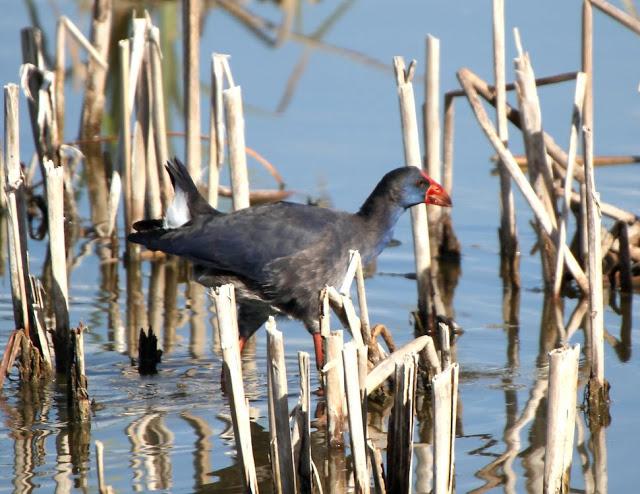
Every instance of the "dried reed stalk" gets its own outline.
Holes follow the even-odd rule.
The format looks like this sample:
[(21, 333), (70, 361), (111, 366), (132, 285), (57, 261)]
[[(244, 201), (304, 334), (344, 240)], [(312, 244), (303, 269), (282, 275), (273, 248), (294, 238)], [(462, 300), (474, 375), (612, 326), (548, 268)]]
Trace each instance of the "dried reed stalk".
[[(438, 183), (442, 183), (440, 108), (440, 40), (428, 34), (426, 44), (426, 66), (424, 120), (424, 130), (425, 154), (424, 167), (427, 171), (428, 175)], [(439, 222), (443, 208), (428, 205), (427, 210), (430, 233), (430, 247), (433, 254), (437, 253), (441, 242), (442, 228)]]
[(155, 153), (157, 162), (161, 191), (160, 189), (163, 209), (166, 210), (170, 202), (173, 195), (172, 188), (169, 177), (164, 167), (169, 158), (166, 124), (161, 53), (160, 48), (160, 30), (155, 26), (149, 24), (148, 31), (149, 57), (151, 68), (151, 80), (153, 129), (155, 146)]
[(405, 494), (411, 493), (412, 478), (413, 434), (417, 364), (417, 355), (413, 353), (404, 356), (401, 362), (396, 363), (395, 372), (394, 404), (389, 419), (387, 446), (387, 488), (389, 492)]
[(217, 288), (212, 294), (215, 301), (223, 360), (225, 375), (225, 381), (230, 387), (230, 402), (235, 438), (239, 461), (243, 472), (242, 478), (245, 492), (258, 493), (258, 486), (252, 448), (249, 412), (244, 392), (242, 376), (242, 368), (238, 343), (238, 334), (236, 326), (237, 317), (235, 313), (235, 298), (233, 285), (229, 284)]
[(231, 183), (233, 192), (232, 201), (234, 210), (237, 210), (249, 207), (250, 203), (249, 196), (249, 186), (245, 145), (245, 124), (243, 115), (241, 86), (235, 86), (223, 91), (223, 96), (227, 126), (227, 134), (230, 164), (231, 168)]
[(583, 147), (584, 151), (587, 223), (589, 299), (591, 343), (591, 375), (589, 383), (589, 396), (590, 408), (598, 410), (597, 414), (601, 416), (600, 409), (605, 406), (608, 400), (608, 385), (604, 377), (604, 316), (602, 275), (601, 236), (601, 218), (597, 204), (598, 198), (595, 185), (592, 159), (593, 153), (593, 137), (591, 129), (585, 126), (583, 129), (584, 143)]
[(344, 445), (343, 433), (345, 422), (344, 395), (344, 375), (342, 365), (343, 335), (343, 331), (331, 331), (329, 336), (324, 338), (326, 364), (322, 371), (325, 382), (326, 403), (327, 409), (327, 439), (328, 447), (333, 448), (338, 448)]
[(8, 230), (11, 283), (15, 329), (25, 329), (25, 334), (30, 337), (30, 325), (28, 289), (27, 281), (29, 273), (27, 258), (26, 237), (26, 223), (24, 197), (24, 184), (21, 171), (19, 148), (19, 113), (18, 86), (14, 84), (4, 85), (4, 162), (6, 169), (6, 189), (0, 192), (6, 196), (9, 219)]
[(200, 116), (200, 94), (199, 61), (200, 25), (201, 9), (199, 0), (184, 0), (182, 9), (183, 21), (183, 57), (185, 65), (184, 78), (185, 105), (186, 109), (185, 116), (185, 127), (187, 135), (186, 142), (186, 156), (189, 172), (197, 184), (201, 178), (201, 158), (200, 135), (201, 131)]
[(310, 427), (310, 408), (311, 404), (310, 389), (310, 361), (309, 354), (305, 352), (298, 352), (298, 364), (300, 376), (300, 395), (299, 402), (300, 410), (299, 421), (301, 441), (300, 442), (300, 454), (296, 469), (298, 476), (298, 486), (302, 494), (311, 494), (312, 490), (311, 442)]
[[(501, 216), (499, 233), (501, 249), (501, 274), (504, 280), (516, 287), (520, 285), (518, 246), (514, 201), (510, 176), (504, 164), (500, 161), (498, 165), (500, 176), (500, 198)], [(496, 117), (498, 137), (507, 147), (508, 139), (508, 129), (506, 115), (505, 63), (504, 0), (493, 0), (493, 39), (494, 73), (496, 93)]]
[(459, 369), (458, 364), (454, 363), (432, 379), (433, 398), (434, 442), (434, 494), (449, 494), (453, 492), (454, 444), (456, 433), (457, 399), (458, 391), (458, 379)]
[(296, 479), (293, 460), (291, 436), (289, 425), (288, 394), (288, 389), (286, 367), (284, 353), (283, 335), (276, 327), (275, 320), (271, 316), (266, 324), (267, 335), (268, 369), (271, 378), (270, 382), (275, 420), (280, 478), (283, 493), (296, 492)]
[(210, 117), (209, 142), (210, 147), (209, 162), (208, 201), (213, 207), (217, 207), (218, 203), (218, 191), (220, 170), (224, 162), (224, 123), (223, 90), (224, 76), (222, 60), (228, 56), (214, 53), (211, 59), (211, 77), (212, 83)]
[(430, 369), (436, 373), (440, 373), (441, 367), (432, 338), (427, 335), (423, 335), (410, 342), (390, 355), (385, 359), (379, 363), (368, 373), (366, 381), (366, 392), (369, 394), (379, 387), (394, 371), (397, 365), (403, 361), (406, 355), (414, 353), (418, 353), (424, 350), (427, 356), (427, 361)]
[(342, 354), (346, 398), (348, 409), (349, 433), (354, 475), (355, 492), (359, 494), (368, 494), (370, 490), (370, 477), (367, 464), (366, 429), (363, 421), (362, 404), (358, 374), (352, 370), (358, 368), (357, 345), (354, 341), (345, 344)]
[(549, 352), (549, 385), (547, 407), (547, 440), (545, 454), (544, 477), (544, 492), (553, 494), (569, 492), (569, 486), (571, 463), (573, 452), (578, 374), (580, 344), (573, 347), (557, 349)]
[(597, 8), (602, 12), (634, 32), (640, 35), (640, 20), (625, 12), (619, 8), (604, 0), (589, 0), (589, 3)]
[(46, 160), (44, 164), (46, 173), (47, 191), (47, 209), (49, 240), (49, 247), (51, 259), (52, 277), (52, 291), (49, 295), (52, 303), (55, 316), (55, 335), (54, 339), (56, 359), (61, 366), (56, 365), (58, 372), (64, 373), (67, 367), (69, 336), (69, 314), (67, 269), (64, 224), (64, 171), (62, 167), (55, 167), (52, 161)]
[[(421, 168), (421, 158), (418, 127), (415, 106), (415, 99), (413, 91), (412, 79), (415, 68), (415, 61), (410, 62), (409, 69), (405, 69), (405, 63), (403, 57), (395, 56), (394, 65), (400, 108), (401, 125), (403, 134), (403, 146), (406, 165)], [(428, 316), (430, 312), (429, 305), (430, 282), (429, 275), (431, 260), (429, 234), (427, 214), (425, 205), (421, 204), (411, 208), (412, 226), (418, 295), (418, 313), (423, 327), (427, 327)]]
[[(132, 188), (131, 138), (131, 107), (129, 103), (130, 99), (130, 40), (120, 40), (118, 44), (119, 49), (120, 61), (121, 112), (122, 118), (121, 123), (120, 146), (121, 173), (123, 178), (124, 200), (125, 234), (131, 232), (132, 219), (133, 213)], [(127, 250), (131, 244), (127, 241)]]
[[(545, 232), (553, 239), (557, 233), (542, 203), (533, 190), (531, 186), (515, 162), (511, 153), (501, 142), (480, 102), (473, 77), (467, 69), (461, 69), (458, 73), (459, 80), (465, 91), (477, 119), (483, 130), (507, 167), (510, 173), (531, 207)], [(588, 292), (588, 283), (585, 275), (566, 244), (562, 247), (565, 252), (565, 262), (581, 289), (586, 293)]]
[(558, 224), (558, 234), (556, 243), (557, 259), (554, 280), (554, 286), (553, 290), (554, 296), (559, 297), (560, 293), (564, 261), (564, 253), (562, 247), (566, 242), (566, 230), (570, 212), (572, 185), (577, 152), (578, 140), (582, 118), (582, 109), (586, 87), (586, 75), (580, 71), (577, 76), (571, 121), (571, 125), (568, 152), (566, 173), (564, 183), (562, 211)]

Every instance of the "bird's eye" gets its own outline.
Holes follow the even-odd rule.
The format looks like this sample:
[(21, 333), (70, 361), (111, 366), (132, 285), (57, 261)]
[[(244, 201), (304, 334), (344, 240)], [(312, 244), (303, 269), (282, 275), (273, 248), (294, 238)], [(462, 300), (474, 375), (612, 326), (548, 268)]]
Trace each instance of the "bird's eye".
[(419, 187), (425, 187), (427, 184), (425, 180), (423, 179), (418, 179), (416, 182), (416, 186)]

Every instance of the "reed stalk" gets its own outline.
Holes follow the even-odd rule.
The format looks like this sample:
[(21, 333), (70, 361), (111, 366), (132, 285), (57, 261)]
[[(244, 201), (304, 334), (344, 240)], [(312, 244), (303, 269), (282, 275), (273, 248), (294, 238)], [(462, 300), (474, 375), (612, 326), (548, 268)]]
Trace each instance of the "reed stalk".
[[(483, 130), (507, 167), (509, 172), (537, 217), (543, 230), (553, 239), (557, 233), (552, 221), (540, 200), (535, 193), (524, 175), (515, 162), (511, 153), (500, 140), (479, 100), (474, 80), (468, 69), (461, 69), (458, 73), (458, 78), (465, 91), (477, 119)], [(565, 262), (583, 292), (588, 293), (588, 284), (586, 276), (566, 244), (562, 247), (565, 255)]]
[(245, 492), (258, 493), (258, 486), (252, 447), (249, 412), (243, 386), (242, 371), (238, 341), (238, 335), (236, 325), (234, 286), (229, 284), (217, 288), (213, 294), (216, 306), (221, 348), (223, 353), (223, 366), (225, 374), (225, 381), (230, 387), (230, 405), (238, 457), (242, 470), (242, 479)]
[(182, 4), (183, 30), (183, 57), (185, 66), (184, 75), (185, 127), (187, 133), (186, 142), (186, 157), (189, 173), (197, 184), (201, 178), (201, 154), (200, 135), (201, 131), (200, 116), (200, 90), (199, 67), (199, 52), (201, 5), (200, 0), (184, 0)]
[(327, 410), (327, 442), (329, 448), (340, 448), (344, 446), (343, 432), (345, 423), (344, 392), (344, 375), (342, 365), (343, 335), (343, 331), (332, 331), (329, 336), (324, 339), (324, 343), (325, 347), (324, 351), (326, 363), (322, 373), (324, 377), (325, 383), (326, 402)]
[(300, 396), (299, 400), (300, 412), (300, 451), (299, 460), (296, 466), (296, 470), (298, 475), (298, 484), (301, 494), (311, 494), (312, 490), (312, 472), (310, 420), (311, 395), (310, 382), (310, 358), (308, 353), (304, 352), (298, 352), (298, 365), (300, 376)]
[[(405, 63), (402, 57), (397, 56), (393, 59), (399, 100), (405, 162), (406, 166), (414, 166), (421, 169), (421, 158), (418, 129), (412, 80), (415, 67), (415, 61), (410, 62), (409, 69), (405, 69)], [(426, 206), (421, 204), (411, 208), (412, 226), (418, 297), (418, 313), (423, 327), (427, 328), (430, 311), (429, 304), (430, 282), (429, 274), (431, 263), (429, 232)]]
[[(425, 155), (424, 166), (429, 176), (437, 182), (442, 184), (440, 108), (440, 40), (428, 34), (426, 44), (426, 63), (424, 121), (424, 148)], [(443, 208), (432, 206), (427, 206), (427, 212), (430, 229), (429, 233), (430, 243), (430, 248), (432, 255), (436, 255), (442, 241), (442, 226), (439, 221)]]
[(52, 287), (51, 300), (55, 317), (55, 335), (57, 363), (62, 363), (61, 367), (57, 367), (58, 372), (65, 372), (66, 366), (62, 361), (67, 359), (70, 326), (69, 321), (68, 284), (64, 224), (64, 171), (62, 167), (55, 167), (52, 161), (46, 160), (44, 164), (46, 173), (47, 207), (48, 227), (52, 274)]
[(564, 181), (562, 212), (558, 224), (558, 235), (556, 245), (556, 249), (557, 253), (553, 292), (555, 297), (559, 297), (561, 286), (564, 261), (564, 253), (561, 247), (566, 243), (566, 230), (569, 218), (573, 178), (577, 153), (578, 139), (582, 117), (582, 109), (586, 87), (586, 74), (581, 72), (577, 74), (576, 82), (576, 86), (573, 104), (568, 152), (566, 173)]
[[(133, 212), (132, 191), (131, 137), (131, 106), (129, 105), (130, 95), (129, 80), (130, 82), (130, 40), (120, 40), (118, 44), (120, 59), (121, 115), (120, 153), (119, 154), (121, 162), (121, 174), (123, 178), (124, 202), (125, 233), (130, 233), (131, 229)], [(131, 244), (127, 242), (127, 250)]]
[(427, 361), (430, 369), (436, 373), (440, 373), (441, 367), (432, 338), (427, 335), (423, 335), (408, 343), (377, 364), (368, 374), (366, 380), (366, 393), (370, 394), (389, 378), (395, 370), (396, 366), (404, 360), (405, 356), (409, 355), (413, 353), (418, 353), (424, 350), (427, 356)]
[(224, 87), (224, 67), (223, 62), (227, 61), (227, 55), (213, 53), (211, 60), (211, 77), (212, 81), (209, 136), (210, 149), (209, 156), (209, 172), (208, 201), (213, 207), (217, 207), (218, 203), (218, 191), (220, 170), (224, 162), (224, 142), (225, 138), (224, 123), (223, 91)]
[(602, 273), (601, 238), (601, 219), (597, 204), (598, 198), (595, 185), (592, 159), (593, 155), (593, 137), (591, 129), (585, 126), (583, 130), (584, 143), (583, 147), (584, 151), (587, 225), (589, 298), (591, 342), (591, 374), (588, 393), (590, 408), (601, 419), (608, 404), (608, 384), (604, 377), (604, 317)]
[(232, 197), (233, 209), (236, 211), (250, 206), (249, 193), (249, 185), (245, 145), (245, 125), (242, 104), (242, 95), (240, 86), (235, 86), (223, 91), (223, 96), (226, 120), (227, 134), (230, 164), (231, 168), (231, 184), (233, 193)]
[(555, 349), (549, 353), (549, 385), (547, 407), (547, 422), (544, 479), (544, 493), (558, 494), (569, 492), (570, 470), (573, 453), (576, 407), (580, 345), (569, 348)]
[(401, 362), (396, 363), (395, 372), (394, 404), (389, 419), (387, 446), (387, 488), (389, 492), (403, 494), (411, 492), (412, 479), (413, 435), (416, 381), (417, 371), (417, 357), (415, 352), (404, 356)]
[(272, 390), (273, 408), (275, 415), (275, 420), (280, 478), (283, 493), (296, 493), (296, 479), (293, 460), (291, 437), (289, 425), (288, 394), (288, 389), (286, 367), (284, 353), (283, 335), (276, 327), (274, 318), (270, 317), (266, 325), (267, 335), (268, 369), (270, 376), (270, 383)]
[(449, 494), (453, 492), (454, 444), (456, 433), (457, 402), (458, 390), (458, 379), (459, 369), (458, 364), (454, 363), (432, 379), (433, 398), (434, 442), (434, 494)]
[[(501, 275), (504, 281), (515, 287), (520, 286), (518, 244), (513, 193), (511, 189), (511, 180), (505, 165), (500, 161), (498, 165), (500, 177), (500, 208), (501, 214), (499, 234), (501, 249)], [(508, 143), (508, 129), (506, 115), (506, 92), (505, 83), (506, 79), (505, 68), (504, 0), (493, 0), (493, 45), (494, 73), (496, 93), (496, 125), (499, 138), (507, 147)]]
[(365, 422), (363, 422), (362, 403), (358, 373), (352, 371), (358, 368), (357, 344), (353, 341), (346, 344), (342, 351), (346, 400), (347, 401), (350, 444), (353, 463), (355, 490), (356, 494), (368, 494), (370, 490), (370, 477), (367, 465), (366, 431)]

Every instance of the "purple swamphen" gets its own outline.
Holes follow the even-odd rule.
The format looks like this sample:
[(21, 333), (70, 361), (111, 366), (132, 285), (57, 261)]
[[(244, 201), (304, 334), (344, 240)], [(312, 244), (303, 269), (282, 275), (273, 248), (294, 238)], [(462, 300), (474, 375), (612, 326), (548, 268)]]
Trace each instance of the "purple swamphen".
[(129, 234), (128, 240), (165, 253), (181, 256), (193, 262), (195, 279), (209, 288), (231, 282), (235, 285), (241, 350), (246, 340), (273, 314), (280, 313), (301, 320), (313, 336), (317, 364), (320, 369), (324, 361), (322, 343), (319, 333), (319, 291), (326, 285), (337, 285), (346, 273), (349, 249), (358, 250), (365, 264), (375, 259), (391, 239), (393, 229), (399, 217), (407, 208), (422, 203), (451, 207), (451, 201), (444, 188), (414, 166), (398, 168), (387, 173), (355, 214), (313, 206), (286, 202), (263, 204), (226, 214), (211, 207), (198, 191), (186, 168), (177, 158), (166, 164), (175, 190), (175, 196), (163, 219), (143, 220), (133, 225), (136, 232)]

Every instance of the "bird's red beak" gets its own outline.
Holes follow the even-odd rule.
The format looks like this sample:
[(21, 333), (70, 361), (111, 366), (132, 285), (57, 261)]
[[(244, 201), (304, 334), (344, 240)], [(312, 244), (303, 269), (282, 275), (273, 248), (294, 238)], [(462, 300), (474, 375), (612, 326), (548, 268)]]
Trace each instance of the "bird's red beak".
[(425, 174), (423, 174), (430, 185), (427, 190), (425, 194), (425, 204), (429, 204), (434, 205), (445, 207), (452, 207), (452, 202), (449, 195), (442, 186), (432, 179)]

